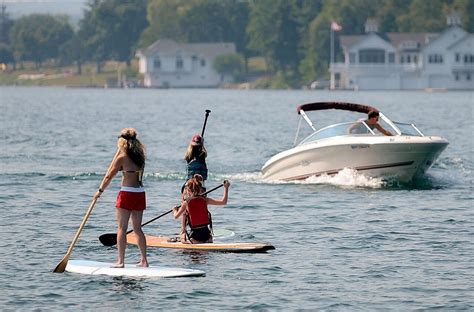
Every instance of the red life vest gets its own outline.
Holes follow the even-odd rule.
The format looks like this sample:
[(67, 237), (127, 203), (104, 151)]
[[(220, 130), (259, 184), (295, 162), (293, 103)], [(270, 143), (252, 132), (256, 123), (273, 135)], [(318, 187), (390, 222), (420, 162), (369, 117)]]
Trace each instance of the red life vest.
[(207, 203), (206, 199), (201, 196), (197, 196), (191, 197), (187, 200), (187, 223), (191, 229), (201, 228), (205, 226), (211, 225), (212, 227), (211, 215), (208, 210)]

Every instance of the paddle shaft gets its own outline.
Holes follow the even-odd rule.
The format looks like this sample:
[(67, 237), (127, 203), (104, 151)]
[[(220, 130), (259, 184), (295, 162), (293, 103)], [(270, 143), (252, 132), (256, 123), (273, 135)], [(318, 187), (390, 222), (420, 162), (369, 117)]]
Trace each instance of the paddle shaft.
[(76, 234), (69, 247), (66, 253), (66, 254), (61, 261), (56, 267), (53, 271), (53, 272), (58, 273), (63, 273), (65, 270), (67, 263), (68, 262), (71, 255), (74, 247), (87, 221), (97, 201), (97, 198), (94, 198), (89, 206), (89, 207)]
[(202, 130), (201, 135), (201, 137), (204, 137), (205, 127), (206, 129), (207, 121), (208, 117), (211, 111), (212, 110), (205, 110), (205, 119)]
[[(168, 211), (148, 221), (141, 225), (142, 227), (162, 217), (172, 212), (174, 210), (172, 209)], [(128, 231), (127, 230), (126, 234), (129, 234), (133, 232), (133, 229)]]

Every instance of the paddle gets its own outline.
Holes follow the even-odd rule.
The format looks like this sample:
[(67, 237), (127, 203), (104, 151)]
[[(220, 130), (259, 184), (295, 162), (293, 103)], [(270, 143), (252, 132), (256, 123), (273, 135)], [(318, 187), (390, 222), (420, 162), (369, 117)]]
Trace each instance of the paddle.
[(201, 135), (201, 137), (204, 137), (204, 134), (207, 122), (208, 117), (211, 111), (212, 110), (205, 110), (205, 119), (202, 130)]
[(87, 211), (77, 232), (75, 236), (68, 249), (66, 254), (53, 271), (53, 272), (58, 273), (62, 273), (64, 272), (75, 245), (93, 209), (93, 208), (97, 201), (97, 198), (94, 198), (91, 203)]
[[(115, 233), (108, 233), (101, 235), (99, 238), (100, 242), (105, 246), (113, 246), (117, 244), (117, 234)], [(170, 210), (148, 221), (141, 225), (142, 227), (166, 215), (172, 212), (174, 208)], [(200, 196), (204, 196), (213, 191), (223, 186), (225, 184), (221, 184), (212, 189), (201, 194), (200, 195)], [(126, 234), (129, 234), (133, 232), (133, 229), (128, 231), (127, 230)], [(180, 205), (179, 205), (175, 207), (180, 207)]]

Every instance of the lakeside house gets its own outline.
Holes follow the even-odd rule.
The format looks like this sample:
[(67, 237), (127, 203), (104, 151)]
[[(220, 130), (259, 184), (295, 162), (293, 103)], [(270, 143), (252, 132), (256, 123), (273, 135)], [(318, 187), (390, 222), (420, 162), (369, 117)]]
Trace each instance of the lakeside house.
[(474, 35), (467, 32), (460, 27), (460, 19), (458, 14), (452, 13), (447, 18), (447, 27), (442, 33), (390, 33), (382, 34), (378, 33), (378, 25), (375, 19), (369, 18), (365, 25), (366, 35), (339, 36), (344, 55), (344, 63), (330, 63), (331, 85), (339, 89), (368, 90), (402, 90), (435, 89), (470, 90), (474, 89)]
[(175, 87), (216, 87), (223, 83), (232, 82), (232, 77), (218, 74), (213, 67), (214, 61), (218, 56), (236, 53), (236, 49), (234, 43), (180, 43), (167, 39), (162, 39), (157, 41), (147, 48), (138, 50), (135, 55), (139, 58), (139, 72), (144, 75), (144, 87), (160, 87), (164, 88)]

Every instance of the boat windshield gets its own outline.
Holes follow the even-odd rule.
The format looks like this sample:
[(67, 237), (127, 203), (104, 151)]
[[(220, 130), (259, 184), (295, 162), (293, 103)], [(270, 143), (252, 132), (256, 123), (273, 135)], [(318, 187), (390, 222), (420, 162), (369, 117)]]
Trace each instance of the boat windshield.
[(401, 134), (401, 135), (418, 136), (424, 136), (422, 132), (413, 124), (407, 123), (397, 122), (393, 122), (394, 125), (400, 130)]
[(304, 144), (323, 139), (331, 137), (353, 135), (377, 135), (362, 121), (358, 121), (356, 122), (350, 122), (335, 124), (321, 129), (315, 132), (304, 139), (300, 144)]
[[(364, 121), (357, 121), (355, 122), (349, 122), (336, 124), (325, 127), (316, 131), (304, 139), (298, 144), (305, 144), (319, 140), (339, 136), (358, 135), (365, 136), (370, 136), (383, 135), (375, 129), (372, 130)], [(392, 123), (400, 130), (400, 135), (417, 136), (425, 136), (418, 129), (414, 124), (405, 123), (397, 122)], [(383, 125), (392, 131), (397, 132), (394, 128), (389, 125)]]

